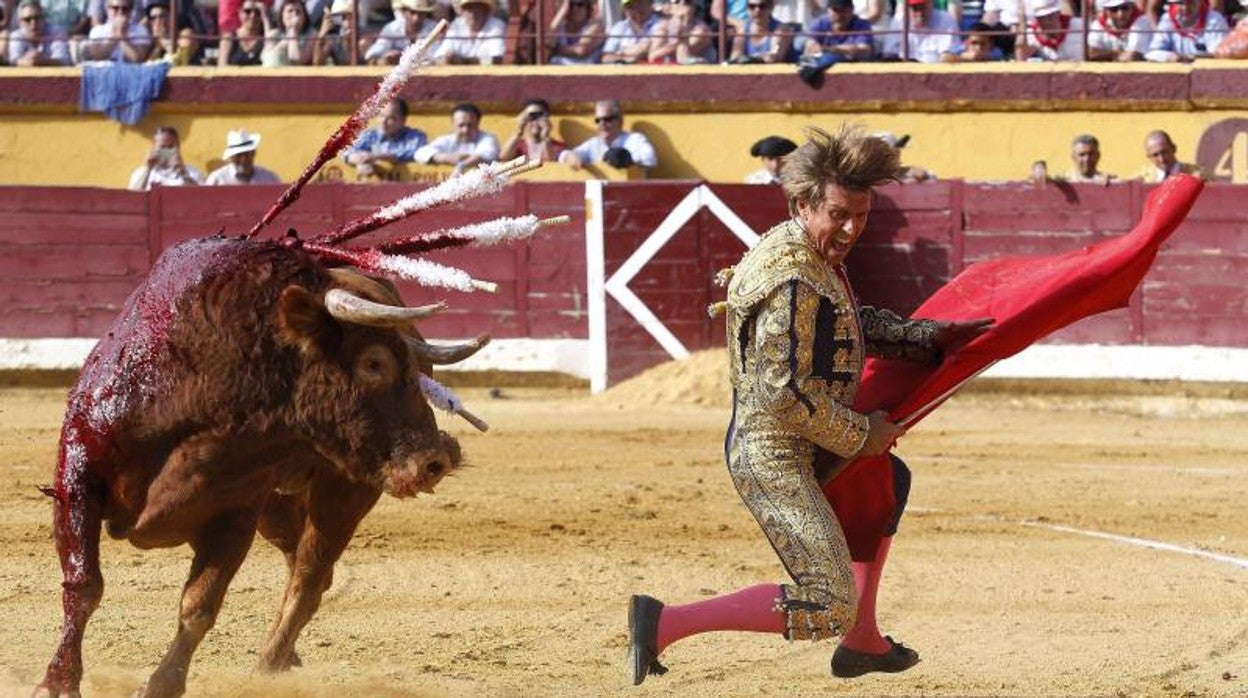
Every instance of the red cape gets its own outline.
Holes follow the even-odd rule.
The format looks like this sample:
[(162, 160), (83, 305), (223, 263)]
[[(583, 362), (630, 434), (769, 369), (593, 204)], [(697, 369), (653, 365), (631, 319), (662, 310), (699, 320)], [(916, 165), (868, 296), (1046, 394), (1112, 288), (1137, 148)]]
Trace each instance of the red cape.
[[(954, 321), (991, 317), (997, 321), (991, 329), (934, 367), (905, 362), (874, 359), (867, 360), (855, 408), (866, 413), (885, 408), (895, 422), (910, 427), (953, 394), (961, 385), (997, 361), (1016, 354), (1047, 335), (1090, 315), (1128, 305), (1128, 300), (1152, 264), (1159, 248), (1183, 221), (1204, 186), (1202, 180), (1188, 175), (1171, 175), (1147, 197), (1141, 219), (1130, 233), (1064, 254), (1045, 257), (1006, 258), (973, 264), (935, 293), (912, 314), (917, 318)], [(893, 510), (891, 469), (886, 455), (855, 460), (823, 490), (839, 516), (855, 560), (872, 560)]]

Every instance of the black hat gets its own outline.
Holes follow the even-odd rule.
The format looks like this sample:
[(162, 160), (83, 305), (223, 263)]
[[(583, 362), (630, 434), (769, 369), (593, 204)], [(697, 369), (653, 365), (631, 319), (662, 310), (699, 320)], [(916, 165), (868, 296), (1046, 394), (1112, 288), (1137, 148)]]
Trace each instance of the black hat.
[(840, 9), (848, 9), (853, 7), (853, 0), (831, 0), (828, 4), (829, 7)]
[(751, 147), (750, 152), (751, 156), (758, 157), (782, 157), (796, 150), (798, 146), (792, 141), (786, 138), (775, 136), (768, 136), (758, 141)]
[(626, 169), (635, 164), (635, 162), (630, 151), (622, 147), (611, 147), (603, 154), (603, 161), (612, 166), (618, 169)]

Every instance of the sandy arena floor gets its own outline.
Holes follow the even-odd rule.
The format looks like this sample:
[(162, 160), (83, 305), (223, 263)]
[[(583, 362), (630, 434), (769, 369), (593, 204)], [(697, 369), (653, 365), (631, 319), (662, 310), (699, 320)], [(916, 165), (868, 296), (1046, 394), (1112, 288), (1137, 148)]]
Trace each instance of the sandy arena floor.
[[(474, 466), (443, 484), (437, 495), (404, 502), (383, 498), (345, 554), (326, 602), (300, 640), (304, 667), (277, 678), (253, 674), (256, 651), (283, 584), (283, 564), (274, 549), (258, 539), (192, 669), (188, 693), (195, 696), (800, 696), (1248, 696), (1248, 401), (1175, 395), (1090, 397), (971, 392), (953, 400), (902, 440), (899, 450), (916, 474), (910, 509), (894, 547), (881, 598), (882, 627), (920, 652), (924, 661), (906, 674), (843, 681), (828, 675), (831, 644), (789, 644), (774, 635), (708, 634), (678, 644), (663, 656), (672, 672), (633, 689), (625, 673), (627, 595), (644, 591), (671, 602), (686, 602), (762, 581), (782, 581), (782, 569), (730, 484), (720, 457), (726, 408), (711, 404), (635, 405), (560, 389), (506, 388), (496, 400), (478, 388), (460, 391), (473, 409), (495, 427), (484, 436), (451, 422)], [(34, 486), (50, 482), (64, 390), (5, 389), (0, 398), (0, 695), (28, 696), (51, 654), (60, 627), (59, 572), (50, 532), (50, 505)], [(172, 638), (180, 589), (188, 569), (187, 549), (144, 552), (108, 539), (104, 545), (105, 599), (86, 632), (84, 696), (125, 696), (144, 680)], [(1097, 533), (1161, 542), (1174, 549), (1147, 548)]]

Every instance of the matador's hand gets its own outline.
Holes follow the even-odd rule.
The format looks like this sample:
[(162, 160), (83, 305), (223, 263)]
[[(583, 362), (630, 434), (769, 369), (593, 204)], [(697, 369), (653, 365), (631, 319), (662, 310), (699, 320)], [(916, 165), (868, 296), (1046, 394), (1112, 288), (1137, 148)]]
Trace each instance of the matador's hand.
[(862, 447), (855, 457), (866, 457), (879, 455), (887, 451), (905, 431), (905, 429), (890, 421), (886, 412), (882, 411), (876, 411), (868, 415), (869, 423), (869, 431)]
[(981, 318), (975, 320), (960, 322), (939, 322), (935, 337), (936, 344), (947, 354), (958, 350), (992, 327), (995, 322), (994, 318)]

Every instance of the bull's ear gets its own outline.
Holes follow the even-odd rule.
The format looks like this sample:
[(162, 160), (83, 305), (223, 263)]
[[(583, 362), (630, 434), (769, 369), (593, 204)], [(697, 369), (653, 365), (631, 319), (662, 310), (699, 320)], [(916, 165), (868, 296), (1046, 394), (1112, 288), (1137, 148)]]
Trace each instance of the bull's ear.
[(304, 351), (325, 347), (337, 331), (336, 323), (327, 311), (320, 298), (301, 286), (291, 285), (282, 290), (278, 303), (278, 311), (279, 335), (287, 342), (298, 346)]

